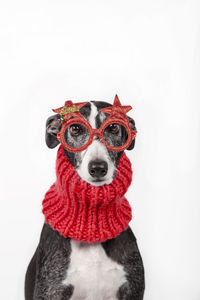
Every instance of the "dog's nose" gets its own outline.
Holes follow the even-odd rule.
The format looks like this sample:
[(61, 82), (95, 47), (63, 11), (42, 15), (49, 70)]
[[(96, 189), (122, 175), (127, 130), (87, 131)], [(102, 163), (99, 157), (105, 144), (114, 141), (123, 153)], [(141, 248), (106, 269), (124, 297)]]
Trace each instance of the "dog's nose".
[(107, 162), (98, 160), (99, 161), (91, 161), (88, 166), (89, 173), (92, 177), (99, 178), (104, 177), (107, 173), (108, 169), (108, 165)]

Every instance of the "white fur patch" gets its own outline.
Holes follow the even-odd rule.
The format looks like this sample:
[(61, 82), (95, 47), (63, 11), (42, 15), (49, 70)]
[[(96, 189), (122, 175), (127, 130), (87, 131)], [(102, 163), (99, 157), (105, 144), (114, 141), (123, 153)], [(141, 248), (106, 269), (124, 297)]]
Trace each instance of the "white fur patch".
[(106, 116), (104, 112), (100, 112), (99, 116), (100, 118), (100, 120), (103, 124), (104, 120), (105, 122)]
[(121, 285), (126, 282), (125, 272), (123, 266), (114, 261), (107, 256), (100, 242), (99, 243), (89, 244), (85, 242), (78, 242), (72, 239), (71, 240), (71, 244), (72, 250), (71, 254), (69, 267), (67, 271), (66, 277), (63, 282), (65, 285), (72, 284), (74, 288), (73, 294), (71, 298), (73, 300), (112, 300), (117, 299), (116, 296), (117, 292)]
[(95, 119), (98, 114), (98, 111), (96, 106), (91, 102), (90, 101), (91, 108), (90, 117), (89, 115), (89, 120), (88, 120), (93, 129), (97, 128), (96, 127), (96, 124)]
[[(77, 170), (78, 173), (81, 178), (91, 184), (91, 185), (100, 186), (104, 184), (109, 184), (111, 183), (113, 179), (113, 175), (115, 171), (115, 166), (111, 160), (109, 156), (108, 151), (105, 145), (94, 137), (94, 139), (91, 145), (85, 150), (81, 152), (82, 161)], [(108, 165), (108, 171), (106, 175), (103, 179), (102, 181), (97, 182), (93, 182), (93, 178), (91, 176), (88, 171), (88, 166), (89, 162), (96, 159), (105, 161)], [(91, 112), (89, 118), (89, 122), (91, 126), (95, 129), (96, 128), (96, 124), (95, 120), (98, 113), (97, 107), (92, 103), (91, 104)]]

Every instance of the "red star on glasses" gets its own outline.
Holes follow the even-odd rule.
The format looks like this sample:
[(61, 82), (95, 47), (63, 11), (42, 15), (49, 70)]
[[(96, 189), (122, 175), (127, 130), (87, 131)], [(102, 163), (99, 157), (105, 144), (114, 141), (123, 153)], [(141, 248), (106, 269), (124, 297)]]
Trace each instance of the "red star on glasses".
[(61, 117), (61, 119), (67, 120), (71, 118), (72, 116), (76, 117), (79, 112), (79, 110), (88, 102), (82, 102), (74, 104), (72, 101), (65, 101), (65, 102), (64, 106), (56, 109), (51, 109), (56, 113), (58, 113)]
[(119, 99), (117, 95), (116, 94), (113, 105), (112, 106), (101, 109), (101, 111), (107, 113), (111, 115), (121, 114), (126, 115), (126, 113), (132, 109), (133, 108), (129, 105), (125, 106), (122, 106)]

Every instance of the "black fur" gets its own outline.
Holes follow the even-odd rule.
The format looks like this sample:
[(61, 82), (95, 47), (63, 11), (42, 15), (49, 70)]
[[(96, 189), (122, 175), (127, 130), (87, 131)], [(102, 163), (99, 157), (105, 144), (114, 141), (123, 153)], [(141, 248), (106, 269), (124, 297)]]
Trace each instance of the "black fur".
[(130, 227), (128, 229), (122, 232), (117, 238), (106, 241), (102, 245), (108, 256), (119, 263), (123, 265), (127, 275), (127, 283), (121, 286), (119, 290), (117, 295), (119, 300), (135, 300), (135, 299), (139, 300), (143, 300), (144, 288), (144, 270), (142, 261), (140, 253), (137, 244), (136, 239)]
[[(69, 300), (73, 294), (73, 290), (77, 287), (70, 285), (63, 285), (62, 282), (66, 275), (70, 260), (71, 250), (70, 238), (65, 238), (55, 231), (45, 222), (41, 235), (39, 244), (33, 257), (28, 267), (25, 280), (25, 300)], [(102, 243), (101, 244), (108, 257), (122, 265), (126, 273), (127, 282), (120, 287), (115, 298), (121, 300), (142, 300), (144, 292), (144, 271), (143, 264), (137, 244), (136, 239), (130, 227), (115, 238)], [(46, 142), (48, 147), (53, 148), (59, 144), (56, 136), (62, 126), (57, 122), (59, 115), (49, 117), (46, 123)], [(71, 153), (64, 149), (66, 155), (75, 168), (78, 166), (79, 155), (76, 153)], [(117, 165), (123, 152), (113, 152), (109, 151), (109, 155), (113, 162)], [(91, 104), (89, 103), (81, 108), (81, 112), (86, 119), (89, 119)], [(98, 109), (112, 105), (105, 102), (94, 102)], [(100, 113), (96, 118), (96, 127), (99, 128), (101, 124)], [(129, 118), (131, 126), (135, 129), (135, 123), (133, 119)], [(129, 147), (129, 150), (134, 149), (135, 139)]]
[(49, 225), (45, 223), (41, 235), (39, 245), (30, 263), (26, 274), (25, 285), (25, 300), (33, 300), (65, 300), (69, 299), (73, 292), (73, 287), (71, 285), (67, 286), (63, 286), (61, 282), (64, 278), (70, 259), (71, 248), (70, 243), (70, 238), (66, 238), (62, 237), (59, 233), (53, 230)]

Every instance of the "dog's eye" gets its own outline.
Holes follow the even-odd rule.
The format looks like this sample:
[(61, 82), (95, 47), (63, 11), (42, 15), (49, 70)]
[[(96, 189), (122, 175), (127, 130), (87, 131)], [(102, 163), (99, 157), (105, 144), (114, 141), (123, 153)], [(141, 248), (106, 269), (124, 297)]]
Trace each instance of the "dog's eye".
[(108, 128), (111, 133), (116, 134), (119, 132), (120, 126), (117, 124), (113, 124), (115, 123), (111, 124), (110, 124)]
[(78, 124), (74, 124), (70, 126), (70, 131), (73, 136), (76, 136), (82, 133), (82, 129), (80, 125)]

